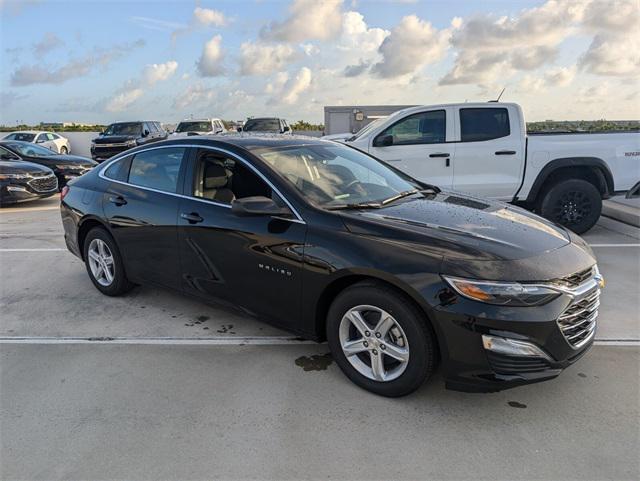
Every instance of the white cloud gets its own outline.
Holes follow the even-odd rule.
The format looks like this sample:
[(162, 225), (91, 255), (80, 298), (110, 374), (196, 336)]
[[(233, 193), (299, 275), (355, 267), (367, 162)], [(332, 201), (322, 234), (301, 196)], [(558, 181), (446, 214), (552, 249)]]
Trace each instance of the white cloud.
[(154, 64), (148, 65), (144, 68), (142, 76), (145, 83), (149, 86), (151, 86), (160, 81), (166, 80), (175, 74), (178, 64), (176, 61), (169, 61), (162, 64)]
[(572, 82), (575, 77), (577, 69), (575, 65), (570, 67), (561, 67), (553, 68), (549, 70), (545, 73), (545, 79), (546, 83), (550, 86), (557, 87), (563, 87), (568, 85)]
[(134, 88), (134, 89), (126, 91), (121, 92), (117, 94), (106, 103), (105, 109), (110, 112), (119, 112), (125, 110), (139, 98), (144, 94), (143, 90), (139, 88)]
[(414, 15), (403, 17), (397, 26), (393, 28), (390, 35), (384, 39), (378, 50), (384, 59), (372, 67), (372, 72), (383, 78), (393, 78), (413, 73), (427, 64), (433, 63), (443, 58), (447, 51), (449, 34), (447, 30), (438, 31), (428, 22), (422, 20)]
[(223, 12), (216, 10), (206, 8), (196, 7), (193, 13), (193, 19), (195, 23), (204, 26), (224, 27), (227, 23), (227, 20)]
[(213, 77), (222, 75), (225, 72), (222, 64), (224, 57), (224, 52), (222, 48), (222, 38), (220, 35), (216, 35), (205, 43), (202, 54), (197, 64), (197, 69), (201, 76), (206, 77)]
[(138, 16), (131, 16), (128, 20), (142, 28), (155, 31), (162, 31), (166, 32), (171, 31), (178, 29), (184, 29), (188, 27), (185, 24), (176, 22), (162, 20), (148, 17)]
[(320, 52), (320, 48), (313, 44), (308, 43), (310, 44), (300, 44), (300, 47), (303, 51), (305, 55), (310, 56), (316, 55)]
[(183, 109), (192, 105), (207, 106), (216, 96), (216, 90), (205, 87), (202, 83), (196, 83), (198, 84), (191, 85), (182, 93), (175, 98), (173, 106), (178, 109)]
[(312, 80), (312, 71), (307, 67), (302, 67), (294, 77), (290, 78), (286, 72), (279, 72), (275, 77), (273, 81), (268, 84), (265, 89), (265, 93), (271, 94), (269, 104), (281, 104), (292, 105), (296, 103), (302, 93), (310, 88)]
[(290, 16), (282, 22), (274, 21), (260, 33), (264, 39), (271, 39), (288, 42), (300, 42), (310, 40), (329, 40), (337, 37), (340, 33), (342, 26), (342, 8), (343, 0), (294, 0), (289, 8)]
[(64, 45), (64, 41), (54, 33), (50, 32), (46, 32), (41, 40), (33, 45), (34, 54), (37, 58), (41, 58), (46, 56), (51, 51)]
[(343, 14), (342, 19), (342, 32), (340, 40), (338, 44), (338, 49), (343, 50), (348, 50), (353, 49), (359, 51), (361, 55), (370, 52), (376, 52), (384, 40), (390, 33), (389, 31), (381, 28), (370, 28), (366, 23), (362, 14), (355, 11), (348, 11)]
[(284, 44), (276, 44), (272, 45), (261, 43), (244, 42), (240, 47), (241, 54), (240, 59), (240, 73), (243, 75), (268, 75), (274, 72), (282, 69), (296, 58), (296, 51), (290, 45)]
[(42, 63), (19, 66), (11, 75), (11, 85), (16, 86), (23, 86), (35, 84), (60, 84), (72, 79), (85, 76), (89, 74), (98, 67), (104, 67), (129, 53), (134, 49), (143, 47), (146, 43), (141, 39), (133, 42), (117, 44), (107, 48), (96, 47), (92, 51), (81, 57), (73, 59), (54, 68), (48, 67)]

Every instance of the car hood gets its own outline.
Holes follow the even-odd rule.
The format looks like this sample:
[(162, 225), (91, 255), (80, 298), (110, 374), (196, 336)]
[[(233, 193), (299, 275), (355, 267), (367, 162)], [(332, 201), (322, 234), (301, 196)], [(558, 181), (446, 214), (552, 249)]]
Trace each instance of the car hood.
[(94, 143), (99, 145), (100, 144), (123, 143), (131, 140), (135, 140), (137, 137), (133, 135), (115, 135), (111, 136), (101, 136), (94, 139), (93, 140)]
[(570, 237), (566, 230), (518, 207), (452, 192), (441, 192), (420, 198), (408, 198), (378, 209), (348, 210), (340, 211), (349, 230), (356, 233), (369, 234), (394, 241), (407, 242), (417, 249), (423, 248), (446, 259), (455, 259), (489, 261), (508, 261), (532, 257), (558, 249), (570, 243)]
[(52, 173), (50, 169), (44, 166), (29, 162), (23, 161), (0, 161), (0, 173), (8, 174), (11, 173), (22, 173), (39, 174), (44, 175)]
[(325, 135), (321, 137), (323, 140), (344, 141), (354, 136), (354, 134), (353, 133), (345, 132), (347, 133), (343, 133), (335, 134)]
[(90, 159), (84, 157), (72, 155), (66, 155), (52, 154), (54, 155), (43, 157), (25, 157), (25, 159), (31, 162), (42, 164), (48, 166), (59, 166), (80, 167), (91, 168), (99, 164), (98, 163)]
[(199, 135), (211, 135), (215, 133), (211, 131), (186, 131), (184, 132), (175, 132), (170, 135), (173, 137), (185, 137)]

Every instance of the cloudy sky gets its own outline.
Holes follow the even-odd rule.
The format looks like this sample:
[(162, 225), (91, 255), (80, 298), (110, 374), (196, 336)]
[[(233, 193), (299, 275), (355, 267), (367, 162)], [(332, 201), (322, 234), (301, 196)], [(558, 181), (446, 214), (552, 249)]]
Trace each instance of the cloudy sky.
[(292, 120), (322, 121), (324, 105), (423, 104), (493, 99), (506, 86), (504, 100), (522, 103), (528, 120), (635, 119), (640, 118), (640, 0), (510, 0), (455, 0), (439, 1), (385, 0), (267, 0), (131, 2), (0, 0), (1, 28), (0, 123), (55, 121), (97, 122), (141, 118), (172, 122), (193, 115), (237, 120), (259, 115), (280, 115)]

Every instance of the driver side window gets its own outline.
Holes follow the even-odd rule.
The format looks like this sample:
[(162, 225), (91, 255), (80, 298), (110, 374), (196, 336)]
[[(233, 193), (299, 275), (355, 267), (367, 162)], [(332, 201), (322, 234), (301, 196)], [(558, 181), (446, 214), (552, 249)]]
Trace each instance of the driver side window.
[(389, 135), (394, 139), (392, 145), (406, 145), (425, 144), (444, 143), (446, 140), (446, 112), (443, 110), (422, 112), (406, 117), (388, 128), (378, 136), (379, 138)]

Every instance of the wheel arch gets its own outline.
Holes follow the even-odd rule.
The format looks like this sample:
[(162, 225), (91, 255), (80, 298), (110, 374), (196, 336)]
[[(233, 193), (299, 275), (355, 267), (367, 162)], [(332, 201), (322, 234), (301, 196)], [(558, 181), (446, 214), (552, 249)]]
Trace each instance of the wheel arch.
[(81, 220), (78, 227), (78, 231), (77, 240), (78, 246), (82, 260), (84, 261), (84, 242), (89, 231), (95, 227), (102, 227), (111, 235), (110, 229), (108, 227), (105, 222), (96, 217), (92, 216), (87, 216)]
[(442, 337), (435, 322), (429, 314), (430, 308), (415, 289), (398, 278), (387, 273), (368, 269), (359, 269), (342, 273), (329, 282), (318, 297), (314, 314), (316, 340), (321, 341), (326, 340), (326, 321), (329, 308), (334, 299), (344, 290), (355, 284), (369, 281), (373, 284), (384, 285), (396, 291), (414, 305), (424, 315), (427, 322), (434, 333), (439, 352), (441, 352), (441, 341)]
[(525, 202), (531, 205), (535, 205), (541, 194), (550, 186), (556, 183), (570, 178), (583, 179), (593, 183), (600, 192), (603, 198), (607, 198), (614, 190), (614, 183), (613, 176), (608, 166), (602, 159), (595, 157), (569, 157), (565, 158), (558, 158), (551, 161), (541, 170), (533, 184)]

